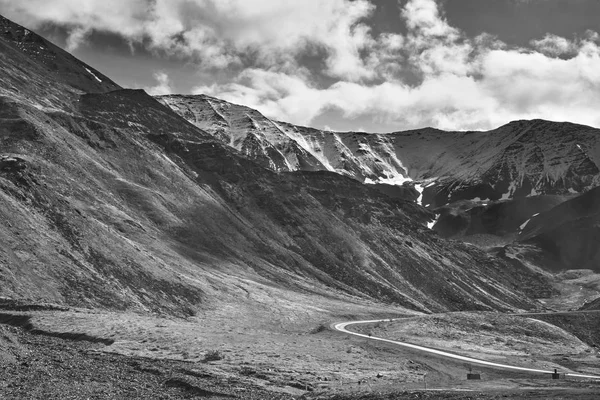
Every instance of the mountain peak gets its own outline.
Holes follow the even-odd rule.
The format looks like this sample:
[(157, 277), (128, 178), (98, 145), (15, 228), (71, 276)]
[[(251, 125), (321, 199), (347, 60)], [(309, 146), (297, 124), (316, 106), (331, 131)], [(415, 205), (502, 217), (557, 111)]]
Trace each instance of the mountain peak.
[(80, 91), (89, 93), (94, 92), (105, 92), (120, 89), (119, 85), (92, 67), (77, 59), (67, 52), (30, 30), (19, 25), (0, 15), (0, 42), (5, 44), (25, 55), (39, 66), (46, 70), (56, 79)]
[(554, 121), (542, 119), (523, 119), (521, 120), (515, 120), (501, 126), (495, 130), (502, 129), (506, 127), (519, 127), (523, 128), (532, 127), (536, 127), (540, 128), (546, 126), (552, 126), (553, 128), (560, 127), (576, 127), (583, 128), (596, 129), (589, 126), (574, 123), (566, 121)]

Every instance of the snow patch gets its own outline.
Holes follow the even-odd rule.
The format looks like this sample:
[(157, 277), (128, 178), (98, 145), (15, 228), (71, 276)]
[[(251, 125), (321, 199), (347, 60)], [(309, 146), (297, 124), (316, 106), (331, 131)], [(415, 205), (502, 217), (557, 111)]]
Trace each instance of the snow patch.
[(423, 194), (424, 186), (418, 183), (414, 185), (414, 188), (419, 192), (419, 196), (417, 199), (417, 204), (422, 205)]
[(530, 221), (532, 219), (529, 219), (524, 222), (524, 223), (520, 225), (519, 230), (520, 231), (522, 231), (527, 225)]
[(127, 124), (130, 127), (144, 128), (145, 127), (141, 124), (136, 122), (128, 121)]
[[(409, 177), (404, 177), (403, 175), (390, 173), (389, 171), (386, 171), (386, 177), (381, 177), (376, 180), (372, 180), (367, 178), (365, 179), (365, 183), (377, 184), (375, 183), (384, 184), (402, 186), (406, 182), (412, 182), (413, 180)], [(368, 183), (367, 180), (368, 179), (369, 181)]]
[(439, 218), (440, 214), (436, 214), (436, 215), (433, 221), (427, 223), (427, 227), (431, 230), (432, 230), (434, 226), (437, 222)]
[(87, 68), (84, 67), (86, 71), (94, 77), (98, 82), (102, 82), (103, 81), (99, 78), (91, 71)]
[(531, 220), (532, 219), (540, 214), (538, 213), (536, 213), (532, 215), (530, 219), (526, 220), (523, 224), (520, 225), (519, 230), (519, 231), (523, 231), (523, 230)]
[(367, 143), (359, 143), (358, 145), (360, 150), (368, 152), (372, 151)]
[(330, 163), (328, 159), (324, 156), (323, 151), (319, 143), (315, 139), (311, 139), (310, 144), (308, 140), (308, 134), (306, 137), (299, 131), (297, 127), (293, 126), (293, 128), (285, 129), (281, 126), (273, 121), (272, 121), (275, 127), (276, 127), (289, 138), (294, 141), (302, 148), (308, 153), (312, 155), (329, 171), (335, 171), (335, 169)]
[(510, 199), (510, 198), (515, 191), (516, 189), (514, 182), (511, 182), (509, 186), (508, 191), (502, 195), (501, 200), (506, 200)]

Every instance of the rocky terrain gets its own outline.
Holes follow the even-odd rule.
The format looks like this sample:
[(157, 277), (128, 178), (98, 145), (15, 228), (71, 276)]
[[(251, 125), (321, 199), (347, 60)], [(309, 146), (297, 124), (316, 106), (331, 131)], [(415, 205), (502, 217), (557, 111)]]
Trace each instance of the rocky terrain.
[(152, 399), (237, 398), (241, 392), (246, 399), (294, 399), (293, 393), (276, 393), (231, 376), (212, 374), (202, 365), (195, 365), (180, 361), (156, 360), (140, 357), (126, 357), (115, 354), (108, 354), (101, 351), (103, 345), (85, 341), (73, 341), (44, 336), (29, 334), (16, 327), (0, 325), (0, 349), (9, 349), (8, 353), (2, 354), (0, 369), (0, 393), (3, 399), (85, 399)]
[[(542, 121), (518, 121), (489, 132), (444, 132), (431, 129), (385, 134), (327, 132), (269, 120), (256, 111), (205, 96), (169, 96), (154, 98), (141, 90), (126, 89), (29, 30), (0, 17), (0, 310), (0, 395), (9, 398), (95, 398), (196, 397), (287, 398), (315, 390), (328, 394), (358, 390), (365, 380), (388, 388), (420, 388), (427, 371), (440, 389), (465, 379), (463, 366), (343, 338), (326, 328), (334, 320), (462, 311), (536, 311), (550, 306), (553, 296), (573, 297), (574, 283), (558, 288), (559, 278), (543, 263), (554, 256), (567, 265), (575, 242), (556, 253), (552, 244), (575, 222), (594, 217), (594, 190), (585, 191), (597, 183), (597, 129)], [(448, 239), (484, 234), (504, 238), (520, 234), (516, 247), (481, 246)], [(500, 372), (490, 373), (503, 387), (518, 388), (524, 383)], [(590, 281), (586, 292), (570, 304), (579, 306), (597, 294)], [(595, 262), (591, 235), (584, 261)], [(552, 217), (552, 223), (539, 223), (542, 211)]]

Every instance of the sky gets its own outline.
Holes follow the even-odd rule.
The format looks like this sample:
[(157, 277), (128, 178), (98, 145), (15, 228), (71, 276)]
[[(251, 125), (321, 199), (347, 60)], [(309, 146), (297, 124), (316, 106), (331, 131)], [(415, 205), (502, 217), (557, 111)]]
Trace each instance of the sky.
[(538, 118), (600, 126), (600, 0), (171, 0), (0, 0), (0, 14), (33, 30), (74, 54), (124, 87), (143, 88), (151, 94), (206, 94), (257, 109), (268, 117), (301, 125), (343, 131), (389, 132), (429, 126), (449, 130), (490, 130), (514, 120)]

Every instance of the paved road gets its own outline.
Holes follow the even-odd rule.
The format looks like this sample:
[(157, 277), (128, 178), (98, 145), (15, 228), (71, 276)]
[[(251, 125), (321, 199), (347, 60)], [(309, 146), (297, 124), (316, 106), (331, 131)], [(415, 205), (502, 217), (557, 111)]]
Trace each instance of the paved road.
[[(469, 357), (454, 354), (439, 350), (413, 344), (371, 336), (347, 330), (346, 328), (351, 325), (365, 324), (391, 321), (399, 319), (382, 319), (380, 320), (354, 321), (337, 323), (331, 325), (333, 329), (345, 333), (373, 340), (385, 342), (413, 349), (446, 357), (467, 362), (474, 364), (483, 365), (494, 368), (514, 370), (535, 373), (553, 374), (554, 370), (546, 370), (529, 368), (509, 365), (487, 361)], [(571, 377), (593, 379), (600, 379), (600, 376), (571, 373), (567, 373), (564, 375)]]

